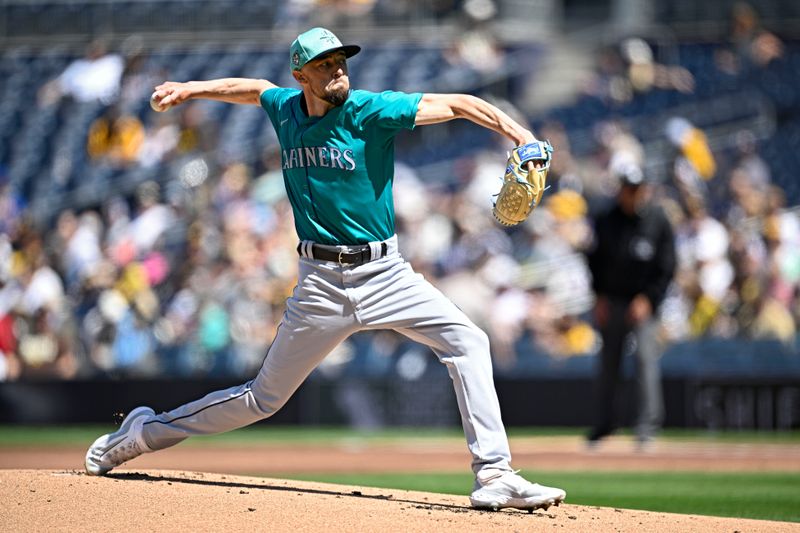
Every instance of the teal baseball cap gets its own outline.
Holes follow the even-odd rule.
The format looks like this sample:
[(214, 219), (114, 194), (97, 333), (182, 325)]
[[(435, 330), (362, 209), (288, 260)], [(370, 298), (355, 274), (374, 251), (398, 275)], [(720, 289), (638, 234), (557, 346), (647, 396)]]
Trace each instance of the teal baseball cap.
[(343, 45), (336, 35), (324, 28), (319, 27), (315, 27), (299, 35), (293, 42), (290, 48), (290, 70), (299, 70), (308, 62), (324, 54), (334, 51), (343, 50), (348, 58), (356, 54), (361, 50), (360, 46), (354, 45)]

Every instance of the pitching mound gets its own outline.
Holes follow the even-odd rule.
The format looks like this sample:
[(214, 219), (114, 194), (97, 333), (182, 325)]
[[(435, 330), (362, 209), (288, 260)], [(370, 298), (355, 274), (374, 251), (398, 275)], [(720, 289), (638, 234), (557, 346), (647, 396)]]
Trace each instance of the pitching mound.
[(75, 470), (0, 470), (0, 522), (7, 531), (237, 531), (261, 530), (296, 532), (359, 531), (474, 531), (484, 533), (488, 531), (676, 531), (799, 531), (798, 525), (789, 523), (684, 515), (571, 505), (567, 504), (532, 513), (510, 510), (495, 512), (472, 510), (467, 497), (261, 478), (174, 471), (116, 471), (107, 477), (91, 477)]

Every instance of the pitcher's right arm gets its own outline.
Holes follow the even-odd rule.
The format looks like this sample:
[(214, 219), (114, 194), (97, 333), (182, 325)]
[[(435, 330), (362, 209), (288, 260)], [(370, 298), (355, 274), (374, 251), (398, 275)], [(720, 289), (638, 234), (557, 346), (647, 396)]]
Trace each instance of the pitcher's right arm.
[(236, 78), (224, 78), (205, 81), (175, 82), (167, 81), (155, 88), (154, 99), (162, 106), (171, 107), (192, 99), (207, 99), (236, 104), (260, 105), (260, 96), (265, 90), (278, 87), (268, 80), (258, 79)]

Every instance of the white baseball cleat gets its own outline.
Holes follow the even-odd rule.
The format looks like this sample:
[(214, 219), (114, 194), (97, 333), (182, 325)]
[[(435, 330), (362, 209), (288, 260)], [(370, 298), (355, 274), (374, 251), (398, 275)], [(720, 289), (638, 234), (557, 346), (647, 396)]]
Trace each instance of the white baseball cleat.
[(142, 427), (146, 417), (156, 415), (150, 407), (137, 407), (128, 414), (117, 431), (100, 437), (89, 447), (85, 457), (85, 469), (88, 474), (97, 476), (106, 474), (114, 468), (144, 453), (152, 451), (146, 444), (142, 436)]
[(473, 507), (496, 510), (503, 508), (516, 508), (531, 511), (541, 508), (546, 510), (552, 505), (558, 505), (566, 498), (566, 492), (561, 489), (544, 486), (527, 481), (515, 471), (508, 471), (493, 469), (488, 469), (478, 473), (474, 488), (470, 498)]

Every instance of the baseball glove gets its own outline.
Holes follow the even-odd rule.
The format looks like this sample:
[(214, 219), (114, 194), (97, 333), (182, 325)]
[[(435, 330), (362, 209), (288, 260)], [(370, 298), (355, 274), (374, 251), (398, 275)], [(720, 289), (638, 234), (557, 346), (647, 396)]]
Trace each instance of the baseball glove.
[[(546, 186), (546, 179), (552, 156), (553, 149), (549, 141), (537, 141), (516, 147), (511, 153), (508, 160), (502, 187), (497, 195), (493, 208), (493, 216), (502, 224), (508, 226), (516, 225), (524, 221), (539, 203)], [(528, 171), (528, 162), (534, 162), (535, 167)]]

